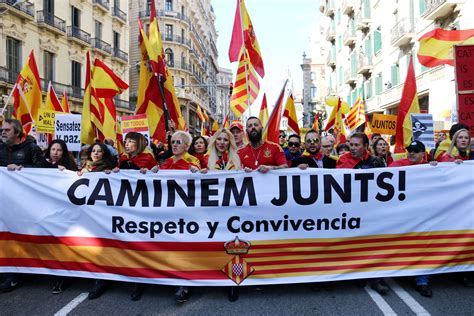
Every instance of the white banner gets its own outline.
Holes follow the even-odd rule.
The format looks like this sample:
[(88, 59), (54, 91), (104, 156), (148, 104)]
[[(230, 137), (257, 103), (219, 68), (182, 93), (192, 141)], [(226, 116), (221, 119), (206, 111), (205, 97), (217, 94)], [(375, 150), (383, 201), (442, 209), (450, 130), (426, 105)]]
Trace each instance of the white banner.
[(117, 174), (87, 173), (80, 177), (72, 172), (53, 169), (25, 169), (14, 173), (0, 167), (0, 272), (39, 273), (174, 285), (245, 285), (327, 281), (359, 278), (414, 275), (474, 270), (474, 163), (467, 162), (460, 165), (449, 163), (408, 167), (365, 170), (293, 169), (278, 170), (267, 174), (236, 172), (210, 172), (204, 175), (181, 171), (160, 171), (156, 174), (143, 175), (136, 171), (122, 171)]
[(56, 113), (55, 132), (55, 138), (63, 140), (67, 144), (69, 151), (80, 151), (81, 147), (80, 137), (81, 129), (81, 115), (77, 114), (68, 114)]

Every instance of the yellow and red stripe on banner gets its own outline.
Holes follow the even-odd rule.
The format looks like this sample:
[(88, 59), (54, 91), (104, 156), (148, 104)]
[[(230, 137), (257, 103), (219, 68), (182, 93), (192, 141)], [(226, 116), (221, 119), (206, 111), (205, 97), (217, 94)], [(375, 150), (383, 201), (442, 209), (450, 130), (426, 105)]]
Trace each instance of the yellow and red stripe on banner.
[[(291, 283), (291, 278), (299, 278), (297, 282), (305, 282), (299, 277), (313, 277), (323, 275), (331, 275), (334, 280), (352, 279), (355, 273), (385, 272), (384, 276), (392, 276), (410, 275), (411, 270), (420, 269), (446, 272), (445, 268), (474, 265), (474, 230), (461, 230), (366, 236), (349, 238), (330, 238), (283, 240), (253, 241), (248, 254), (239, 255), (246, 264), (246, 271), (254, 270), (247, 280), (253, 280), (253, 284), (278, 283)], [(104, 238), (36, 236), (2, 232), (0, 236), (0, 267), (37, 268), (44, 268), (52, 270), (65, 270), (109, 274), (108, 278), (115, 279), (110, 274), (133, 278), (137, 277), (150, 279), (150, 283), (166, 283), (165, 279), (179, 279), (188, 280), (187, 284), (199, 284), (199, 280), (214, 281), (206, 285), (222, 285), (222, 281), (229, 280), (229, 264), (234, 263), (234, 256), (226, 254), (223, 242), (128, 242)], [(307, 278), (308, 283), (315, 278)]]

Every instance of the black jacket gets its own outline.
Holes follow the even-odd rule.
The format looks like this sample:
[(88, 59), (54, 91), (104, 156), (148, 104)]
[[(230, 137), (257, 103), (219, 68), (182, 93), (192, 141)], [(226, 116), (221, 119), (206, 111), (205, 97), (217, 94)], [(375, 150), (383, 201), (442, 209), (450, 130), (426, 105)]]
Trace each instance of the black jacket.
[(4, 143), (0, 143), (0, 166), (4, 167), (11, 164), (21, 165), (25, 167), (37, 167), (40, 163), (42, 159), (42, 151), (32, 140), (28, 140), (28, 139), (23, 142), (9, 147)]
[[(300, 157), (292, 161), (292, 166), (295, 167), (299, 166), (301, 164), (308, 164), (309, 168), (318, 168), (316, 161), (311, 157), (307, 156), (300, 156)], [(329, 157), (325, 156), (324, 156), (322, 160), (323, 162), (323, 168), (328, 168), (332, 169), (336, 168), (336, 165), (337, 161)]]

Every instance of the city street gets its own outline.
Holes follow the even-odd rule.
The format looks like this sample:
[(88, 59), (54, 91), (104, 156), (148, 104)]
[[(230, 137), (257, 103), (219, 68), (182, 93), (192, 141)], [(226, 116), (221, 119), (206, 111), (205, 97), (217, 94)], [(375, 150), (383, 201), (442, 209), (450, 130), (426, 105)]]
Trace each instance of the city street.
[(130, 300), (131, 285), (124, 283), (113, 283), (107, 292), (100, 298), (92, 301), (87, 299), (87, 292), (92, 282), (88, 280), (77, 280), (65, 291), (58, 295), (50, 294), (54, 279), (49, 276), (28, 276), (21, 287), (13, 292), (0, 295), (0, 315), (135, 315), (235, 315), (239, 314), (260, 315), (282, 315), (295, 314), (320, 315), (474, 315), (474, 288), (467, 288), (462, 285), (455, 274), (433, 276), (432, 281), (434, 293), (432, 298), (421, 297), (414, 289), (411, 278), (387, 279), (391, 290), (388, 295), (382, 297), (358, 281), (349, 281), (326, 284), (312, 290), (308, 284), (266, 286), (261, 289), (242, 287), (239, 301), (232, 303), (228, 301), (225, 288), (198, 288), (193, 290), (189, 301), (181, 305), (176, 304), (173, 296), (174, 288), (165, 286), (148, 286), (141, 300), (135, 302)]

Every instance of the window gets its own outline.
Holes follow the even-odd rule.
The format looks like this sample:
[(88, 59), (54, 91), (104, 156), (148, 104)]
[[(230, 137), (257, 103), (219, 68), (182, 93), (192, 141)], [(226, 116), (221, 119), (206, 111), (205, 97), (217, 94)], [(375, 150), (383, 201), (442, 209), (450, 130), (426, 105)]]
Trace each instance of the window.
[(339, 35), (338, 38), (338, 44), (337, 42), (338, 47), (338, 51), (341, 51), (342, 47), (342, 35)]
[(349, 105), (353, 106), (354, 105), (356, 101), (358, 96), (357, 93), (357, 89), (353, 89), (351, 93), (351, 98), (352, 104)]
[(173, 36), (173, 25), (169, 24), (165, 24), (165, 39), (169, 41), (171, 41)]
[(165, 11), (173, 11), (173, 1), (171, 0), (165, 0)]
[(120, 9), (120, 0), (114, 0), (114, 7), (118, 9)]
[(376, 95), (380, 95), (382, 92), (383, 88), (383, 84), (382, 73), (378, 73), (376, 77), (375, 78), (375, 93)]
[(186, 66), (186, 56), (184, 52), (182, 52), (181, 55), (181, 67), (184, 69)]
[(310, 77), (311, 75), (311, 79), (312, 81), (316, 80), (316, 72), (311, 72), (311, 73)]
[(71, 6), (71, 23), (73, 27), (73, 29), (75, 28), (79, 29), (80, 27), (80, 10), (73, 6)]
[(6, 42), (6, 53), (7, 57), (6, 64), (8, 72), (8, 75), (10, 82), (14, 82), (17, 78), (20, 71), (21, 55), (21, 42), (13, 38), (7, 37)]
[(116, 51), (120, 50), (120, 33), (113, 31), (113, 45), (114, 51)]
[(146, 10), (147, 16), (150, 16), (150, 13), (152, 9), (151, 4), (152, 6), (152, 2), (151, 0), (147, 0), (146, 6)]
[(426, 8), (426, 4), (425, 1), (427, 0), (419, 0), (419, 7), (420, 15), (423, 15), (425, 12)]
[(367, 57), (370, 64), (372, 63), (372, 53), (373, 55), (372, 48), (372, 41), (370, 35), (368, 35), (365, 39), (365, 54)]
[(370, 99), (371, 98), (373, 93), (372, 92), (372, 80), (371, 79), (367, 80), (364, 84), (365, 88), (365, 95), (366, 99)]
[(310, 86), (310, 95), (311, 99), (315, 99), (317, 95), (317, 87), (312, 86), (311, 88)]
[(183, 18), (185, 15), (185, 7), (183, 6), (181, 6), (181, 14)]
[(181, 42), (184, 43), (185, 41), (185, 30), (183, 29), (181, 29)]
[(169, 48), (168, 47), (165, 51), (166, 57), (167, 65), (171, 67), (174, 67), (174, 55), (173, 51)]
[(337, 11), (336, 17), (337, 19), (337, 24), (340, 24), (341, 20), (341, 11), (340, 7)]
[(81, 89), (81, 64), (75, 61), (72, 61), (71, 68), (71, 84), (74, 92)]
[(44, 51), (44, 61), (43, 63), (44, 67), (43, 71), (44, 77), (46, 82), (53, 81), (54, 81), (55, 77), (54, 76), (55, 69), (54, 64), (54, 54), (50, 52), (46, 51)]
[(181, 87), (184, 88), (185, 84), (185, 78), (181, 78)]
[(374, 32), (374, 52), (376, 56), (381, 50), (382, 48), (382, 39), (381, 26), (379, 26)]
[(391, 85), (394, 86), (398, 85), (400, 81), (399, 78), (400, 77), (399, 70), (399, 66), (400, 65), (396, 64), (391, 67)]
[(102, 37), (102, 23), (96, 20), (95, 23), (95, 36), (97, 39), (101, 39)]
[(53, 22), (54, 20), (54, 0), (43, 0), (43, 9), (44, 17), (45, 21)]

